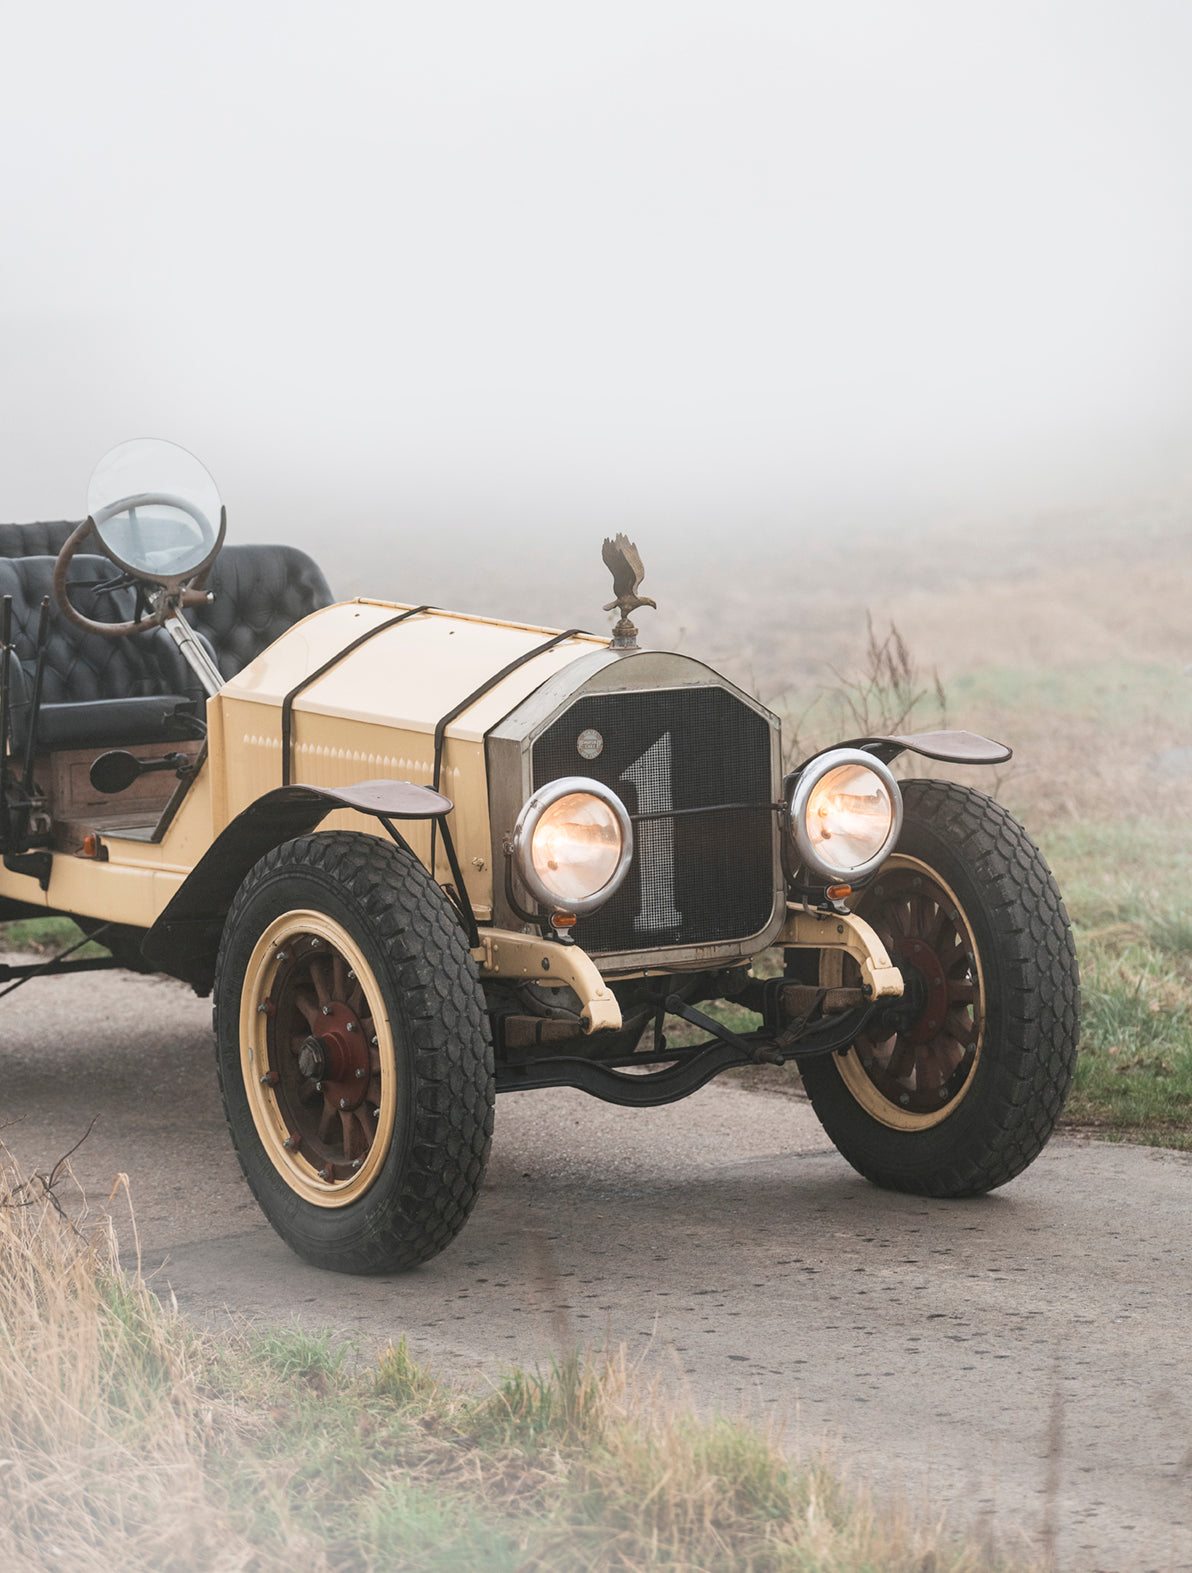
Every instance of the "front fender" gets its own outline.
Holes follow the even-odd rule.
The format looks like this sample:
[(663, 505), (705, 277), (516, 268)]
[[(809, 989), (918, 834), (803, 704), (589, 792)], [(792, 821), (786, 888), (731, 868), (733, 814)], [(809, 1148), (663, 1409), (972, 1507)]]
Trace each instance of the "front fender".
[[(1008, 761), (1012, 756), (1011, 747), (965, 730), (941, 730), (914, 734), (896, 735), (873, 735), (833, 744), (819, 752), (824, 753), (844, 748), (851, 748), (870, 752), (887, 764), (904, 751), (911, 751), (935, 760), (959, 764), (992, 765)], [(810, 758), (797, 768), (801, 771), (809, 762)]]
[(216, 957), (226, 916), (236, 892), (251, 867), (274, 847), (316, 828), (333, 811), (347, 809), (387, 819), (440, 818), (453, 808), (452, 800), (428, 787), (392, 780), (376, 780), (336, 789), (293, 784), (269, 791), (235, 817), (208, 848), (142, 941), (142, 953), (153, 968), (187, 981), (202, 996), (213, 987)]

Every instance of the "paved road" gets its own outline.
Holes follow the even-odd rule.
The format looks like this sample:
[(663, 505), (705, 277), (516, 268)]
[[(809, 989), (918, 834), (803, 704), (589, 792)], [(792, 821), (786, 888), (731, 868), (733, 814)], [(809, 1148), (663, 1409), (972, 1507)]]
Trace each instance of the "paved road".
[(715, 1085), (671, 1109), (631, 1113), (565, 1091), (502, 1098), (489, 1181), (468, 1228), (441, 1258), (405, 1278), (358, 1280), (319, 1272), (294, 1259), (262, 1219), (242, 1180), (223, 1125), (209, 1045), (209, 1007), (172, 982), (110, 975), (40, 981), (5, 1001), (4, 1139), (23, 1167), (48, 1166), (99, 1116), (73, 1167), (94, 1202), (103, 1202), (118, 1170), (130, 1175), (144, 1262), (195, 1316), (235, 1313), (333, 1326), (368, 1344), (407, 1332), (413, 1349), (444, 1373), (474, 1379), (508, 1361), (534, 1362), (569, 1340), (622, 1342), (704, 1405), (782, 1417), (796, 1446), (811, 1451), (826, 1437), (852, 1476), (935, 1516), (992, 1522), (999, 1536), (1037, 1538), (1054, 1525), (1060, 1566), (1078, 1573), (1192, 1569), (1192, 1390), (1188, 1298), (1192, 1158), (1170, 1152), (1058, 1141), (1014, 1184), (979, 1202), (942, 1204), (885, 1194), (861, 1182), (828, 1145), (804, 1104)]

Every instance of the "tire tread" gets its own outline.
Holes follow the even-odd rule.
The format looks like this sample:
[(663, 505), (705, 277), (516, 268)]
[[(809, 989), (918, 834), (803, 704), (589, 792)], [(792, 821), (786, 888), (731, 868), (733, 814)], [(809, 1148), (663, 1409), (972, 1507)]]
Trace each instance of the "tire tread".
[(407, 1160), (401, 1183), (351, 1241), (320, 1249), (296, 1224), (303, 1202), (279, 1212), (273, 1199), (272, 1166), (262, 1152), (262, 1168), (236, 1143), (244, 1174), (266, 1216), (292, 1247), (318, 1265), (361, 1274), (404, 1271), (437, 1255), (456, 1237), (472, 1210), (486, 1169), (493, 1127), (494, 1073), (489, 1022), (474, 960), (448, 899), (411, 851), (358, 832), (315, 832), (275, 847), (256, 864), (234, 898), (224, 929), (217, 966), (215, 1020), (218, 1045), (237, 1039), (236, 1055), (217, 1053), (223, 1106), (235, 1139), (239, 1097), (239, 987), (228, 977), (229, 953), (260, 890), (296, 872), (339, 891), (367, 921), (401, 1002), (402, 1021), (394, 1023), (395, 1036), (405, 1030), (412, 1051), (414, 1106)]

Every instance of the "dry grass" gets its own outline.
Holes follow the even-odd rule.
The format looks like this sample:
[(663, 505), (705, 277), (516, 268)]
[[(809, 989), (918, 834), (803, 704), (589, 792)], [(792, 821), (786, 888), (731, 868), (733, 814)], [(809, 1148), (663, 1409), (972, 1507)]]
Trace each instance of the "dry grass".
[[(891, 621), (883, 633), (878, 630), (870, 613), (865, 613), (865, 640), (857, 659), (842, 667), (829, 666), (829, 681), (791, 703), (789, 698), (777, 706), (783, 717), (783, 766), (789, 771), (814, 752), (849, 738), (889, 735), (948, 726), (948, 701), (938, 671), (923, 672), (897, 624)], [(919, 757), (907, 753), (898, 761), (903, 773), (918, 773)]]
[(129, 1570), (240, 1567), (209, 1529), (202, 1457), (209, 1412), (199, 1398), (199, 1381), (184, 1338), (147, 1289), (118, 1272), (110, 1225), (74, 1223), (58, 1202), (58, 1193), (69, 1184), (69, 1171), (62, 1165), (54, 1174), (22, 1180), (8, 1169), (0, 1188), (0, 1555), (6, 1566), (25, 1569), (120, 1566)]
[(667, 1569), (675, 1573), (877, 1573), (970, 1573), (1001, 1566), (988, 1552), (850, 1496), (827, 1468), (794, 1469), (781, 1448), (781, 1438), (723, 1418), (703, 1420), (668, 1400), (618, 1355), (603, 1360), (568, 1357), (543, 1374), (514, 1371), (481, 1398), (444, 1387), (412, 1360), (403, 1342), (363, 1369), (333, 1339), (284, 1328), (252, 1336), (201, 1337), (118, 1266), (110, 1224), (72, 1221), (60, 1201), (69, 1171), (25, 1180), (6, 1170), (0, 1194), (0, 1557), (12, 1568), (279, 1573), (298, 1564), (314, 1573), (360, 1570), (506, 1570), (510, 1573)]

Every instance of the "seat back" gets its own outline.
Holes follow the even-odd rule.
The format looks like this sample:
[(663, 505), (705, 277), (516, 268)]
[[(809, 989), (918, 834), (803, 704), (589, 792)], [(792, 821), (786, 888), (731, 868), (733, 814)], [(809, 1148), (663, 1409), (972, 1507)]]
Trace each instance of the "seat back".
[[(175, 722), (174, 712), (189, 701), (201, 717), (206, 694), (167, 633), (158, 628), (125, 637), (110, 638), (78, 628), (58, 611), (53, 601), (54, 556), (0, 558), (0, 596), (11, 596), (14, 655), (10, 668), (11, 736), (18, 747), (24, 744), (29, 721), (41, 603), (47, 595), (52, 603), (38, 722), (39, 747), (45, 750), (114, 746), (194, 736), (193, 725)], [(80, 555), (73, 560), (69, 582), (72, 603), (100, 622), (132, 619), (136, 593), (131, 587), (96, 595), (93, 585), (114, 577), (114, 567), (106, 558)]]
[(57, 556), (63, 545), (80, 521), (52, 521), (24, 524), (0, 524), (0, 558), (14, 558), (28, 556)]
[[(306, 553), (289, 545), (224, 545), (209, 575), (208, 587), (215, 597), (208, 605), (186, 611), (187, 620), (210, 642), (218, 667), (226, 679), (236, 675), (286, 630), (311, 613), (333, 603), (334, 598), (322, 571)], [(78, 523), (71, 520), (25, 524), (0, 524), (0, 559), (57, 554)], [(115, 620), (115, 607), (101, 614), (102, 619)]]
[(311, 613), (333, 603), (334, 597), (322, 572), (307, 554), (288, 545), (226, 545), (216, 560), (207, 583), (215, 600), (185, 613), (197, 631), (205, 635), (215, 651), (217, 664), (226, 679), (235, 676), (290, 627)]

